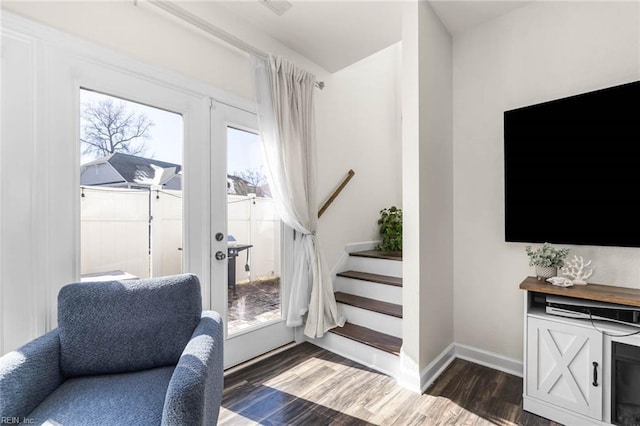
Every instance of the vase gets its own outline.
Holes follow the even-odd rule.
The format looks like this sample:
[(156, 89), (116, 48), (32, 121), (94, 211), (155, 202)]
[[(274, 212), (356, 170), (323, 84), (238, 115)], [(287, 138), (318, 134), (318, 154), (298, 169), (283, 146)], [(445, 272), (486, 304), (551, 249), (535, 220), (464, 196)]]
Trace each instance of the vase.
[(557, 276), (557, 267), (553, 266), (546, 267), (542, 266), (537, 266), (535, 267), (536, 275), (538, 280), (545, 280), (552, 277)]

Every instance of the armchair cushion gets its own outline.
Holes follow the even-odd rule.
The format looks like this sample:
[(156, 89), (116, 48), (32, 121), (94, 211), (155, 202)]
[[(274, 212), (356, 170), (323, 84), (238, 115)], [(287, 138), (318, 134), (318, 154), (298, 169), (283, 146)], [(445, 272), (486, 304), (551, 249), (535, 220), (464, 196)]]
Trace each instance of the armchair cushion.
[(181, 275), (143, 280), (69, 284), (61, 289), (58, 296), (58, 324), (60, 339), (60, 368), (65, 377), (100, 374), (124, 373), (170, 365), (176, 365), (194, 330), (200, 321), (202, 306), (199, 281), (194, 274)]
[(160, 425), (166, 391), (175, 367), (169, 366), (129, 373), (81, 377), (72, 378), (66, 381), (32, 412), (28, 416), (32, 424), (70, 425), (137, 425)]

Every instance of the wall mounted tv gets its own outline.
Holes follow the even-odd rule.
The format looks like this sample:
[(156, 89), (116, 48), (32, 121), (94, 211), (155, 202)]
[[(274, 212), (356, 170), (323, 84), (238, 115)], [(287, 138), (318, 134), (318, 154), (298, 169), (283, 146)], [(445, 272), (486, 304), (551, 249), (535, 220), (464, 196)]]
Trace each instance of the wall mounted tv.
[(505, 206), (505, 240), (511, 242), (579, 244), (586, 245), (640, 247), (640, 81), (638, 81), (504, 112)]

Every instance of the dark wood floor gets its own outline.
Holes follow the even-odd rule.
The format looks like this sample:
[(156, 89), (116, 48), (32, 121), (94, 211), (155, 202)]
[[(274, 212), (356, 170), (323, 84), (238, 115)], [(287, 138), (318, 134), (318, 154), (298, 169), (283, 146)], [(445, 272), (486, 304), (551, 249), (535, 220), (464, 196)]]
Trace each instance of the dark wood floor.
[(419, 395), (399, 387), (393, 379), (308, 343), (305, 343), (225, 377), (225, 386), (219, 420), (220, 425), (402, 425), (555, 425), (555, 423), (523, 411), (521, 407), (522, 380), (517, 377), (458, 359), (454, 361), (425, 394)]

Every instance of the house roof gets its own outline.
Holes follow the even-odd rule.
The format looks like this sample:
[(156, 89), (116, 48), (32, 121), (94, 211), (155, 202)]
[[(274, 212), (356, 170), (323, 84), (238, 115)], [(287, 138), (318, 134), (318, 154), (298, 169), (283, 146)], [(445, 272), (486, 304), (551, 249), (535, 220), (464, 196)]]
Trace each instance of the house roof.
[(162, 184), (181, 172), (181, 165), (153, 159), (121, 153), (115, 153), (108, 156), (99, 158), (83, 165), (82, 167), (85, 171), (89, 166), (107, 163), (128, 183), (148, 185), (155, 184)]
[[(182, 189), (182, 165), (121, 153), (115, 153), (110, 155), (96, 159), (81, 166), (81, 185), (97, 185), (148, 187), (160, 185), (164, 188), (178, 190)], [(260, 197), (270, 197), (270, 191), (267, 184), (256, 187), (243, 178), (227, 174), (227, 194), (246, 195), (253, 193)]]

